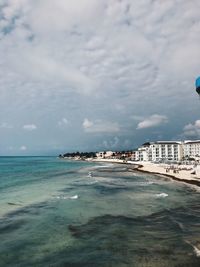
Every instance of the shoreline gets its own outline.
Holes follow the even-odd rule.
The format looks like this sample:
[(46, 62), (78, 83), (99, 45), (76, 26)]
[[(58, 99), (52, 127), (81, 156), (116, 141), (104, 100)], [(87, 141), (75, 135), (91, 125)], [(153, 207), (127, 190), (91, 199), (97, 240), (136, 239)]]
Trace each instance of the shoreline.
[(94, 162), (101, 162), (109, 163), (130, 165), (134, 165), (134, 168), (131, 170), (136, 171), (151, 174), (159, 175), (160, 176), (164, 176), (179, 182), (185, 183), (191, 185), (200, 187), (200, 177), (195, 176), (192, 174), (191, 173), (191, 169), (185, 170), (179, 170), (179, 173), (170, 173), (172, 174), (166, 173), (167, 164), (166, 166), (163, 166), (163, 164), (158, 164), (142, 162), (133, 162), (129, 161), (125, 162), (122, 160), (115, 160), (103, 159), (99, 159), (97, 160), (91, 160)]
[(200, 187), (200, 179), (199, 181), (192, 179), (188, 180), (190, 179), (179, 178), (173, 175), (160, 173), (161, 172), (155, 172), (139, 169), (142, 167), (138, 167), (137, 169), (137, 166), (135, 170), (139, 172), (145, 173), (158, 175), (161, 176), (167, 177), (179, 182), (186, 183), (190, 185), (194, 185)]

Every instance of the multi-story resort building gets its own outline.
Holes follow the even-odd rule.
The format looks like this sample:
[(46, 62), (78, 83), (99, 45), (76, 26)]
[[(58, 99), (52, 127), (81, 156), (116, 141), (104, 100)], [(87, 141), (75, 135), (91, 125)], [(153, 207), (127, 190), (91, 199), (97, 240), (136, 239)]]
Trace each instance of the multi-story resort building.
[(158, 161), (162, 160), (173, 161), (177, 161), (181, 160), (183, 156), (182, 147), (182, 142), (174, 141), (160, 141), (152, 143), (151, 143), (148, 150), (148, 160), (151, 161)]
[(161, 141), (149, 142), (145, 143), (137, 149), (131, 152), (114, 152), (110, 151), (100, 152), (96, 154), (98, 158), (122, 159), (136, 161), (158, 162), (162, 161), (164, 162), (169, 161), (173, 162), (181, 161), (185, 159), (191, 159), (200, 160), (200, 140), (193, 140), (195, 141), (188, 140), (183, 141)]
[(156, 142), (151, 142), (145, 143), (135, 151), (133, 153), (132, 160), (141, 161), (154, 161), (154, 162), (162, 160), (166, 160), (177, 161), (181, 160), (183, 156), (182, 147), (182, 142), (176, 141), (158, 141)]
[(188, 157), (196, 158), (200, 157), (200, 140), (192, 140), (194, 141), (188, 140), (187, 142), (187, 140), (183, 142), (183, 150), (184, 158), (190, 158)]
[(200, 140), (190, 141), (160, 141), (144, 143), (143, 145), (133, 152), (132, 156), (132, 160), (139, 161), (149, 161), (153, 162), (164, 161), (180, 161), (186, 158), (195, 158), (199, 157), (200, 159)]

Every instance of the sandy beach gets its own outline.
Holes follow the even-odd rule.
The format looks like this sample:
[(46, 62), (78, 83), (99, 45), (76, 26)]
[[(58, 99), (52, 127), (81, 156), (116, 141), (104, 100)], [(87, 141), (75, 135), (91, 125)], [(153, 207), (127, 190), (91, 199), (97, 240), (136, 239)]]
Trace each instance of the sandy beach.
[[(135, 165), (135, 170), (142, 172), (150, 173), (160, 175), (164, 175), (177, 181), (178, 181), (198, 186), (200, 186), (200, 170), (198, 169), (197, 169), (195, 174), (191, 174), (193, 173), (193, 165), (172, 165), (174, 166), (167, 164), (157, 164), (149, 162), (139, 162), (127, 161), (116, 159), (97, 159), (93, 161), (95, 161), (113, 163)], [(179, 172), (174, 172), (174, 167), (176, 171), (177, 169), (178, 171)]]
[[(187, 183), (195, 185), (200, 186), (200, 179), (199, 172), (196, 172), (196, 174), (192, 174), (193, 172), (193, 165), (186, 165), (188, 166), (182, 165), (176, 166), (178, 171), (178, 172), (175, 173), (172, 167), (171, 169), (169, 164), (158, 164), (142, 162), (140, 166), (136, 169), (139, 171), (150, 173), (158, 174), (160, 175), (164, 175), (178, 181)], [(168, 172), (165, 170), (168, 169)]]

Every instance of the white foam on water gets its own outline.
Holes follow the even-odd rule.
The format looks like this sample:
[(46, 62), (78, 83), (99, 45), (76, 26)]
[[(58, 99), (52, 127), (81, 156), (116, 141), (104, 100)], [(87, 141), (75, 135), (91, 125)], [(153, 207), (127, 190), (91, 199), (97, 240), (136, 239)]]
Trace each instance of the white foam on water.
[(106, 165), (98, 165), (93, 167), (94, 169), (97, 168), (108, 168), (113, 166), (115, 164), (110, 163)]
[(80, 197), (77, 195), (73, 195), (75, 196), (70, 197), (70, 199), (78, 199)]
[(160, 193), (155, 195), (157, 196), (155, 197), (159, 198), (163, 198), (168, 197), (168, 194), (166, 193)]
[(148, 181), (144, 182), (135, 182), (134, 185), (137, 186), (146, 186), (154, 184), (154, 182), (152, 181)]
[(94, 178), (96, 179), (95, 180), (98, 182), (108, 183), (116, 181), (116, 179), (104, 177), (98, 176)]
[(87, 176), (87, 177), (92, 178), (92, 172), (89, 172)]
[(67, 200), (65, 199), (70, 199), (74, 200), (79, 198), (79, 196), (77, 195), (73, 195), (75, 196), (57, 196), (54, 198), (58, 199), (62, 199)]
[(199, 249), (195, 246), (193, 246), (194, 252), (197, 257), (200, 257), (200, 249)]
[(200, 249), (193, 245), (190, 241), (186, 240), (185, 241), (185, 242), (192, 246), (194, 251), (194, 254), (198, 257), (200, 257)]

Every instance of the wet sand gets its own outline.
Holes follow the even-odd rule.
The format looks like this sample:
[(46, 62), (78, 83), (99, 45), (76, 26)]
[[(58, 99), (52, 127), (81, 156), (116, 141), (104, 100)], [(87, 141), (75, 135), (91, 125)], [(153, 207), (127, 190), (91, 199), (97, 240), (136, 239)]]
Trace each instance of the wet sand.
[(178, 181), (194, 185), (199, 186), (200, 186), (200, 179), (197, 175), (191, 174), (192, 172), (192, 166), (188, 166), (188, 170), (181, 170), (181, 166), (180, 164), (178, 173), (174, 173), (172, 169), (167, 172), (166, 171), (167, 168), (169, 168), (169, 165), (165, 164), (156, 164), (143, 162), (138, 168), (137, 166), (137, 170), (142, 172), (151, 173), (155, 174), (164, 175)]
[(175, 166), (179, 169), (178, 173), (174, 173), (173, 169), (170, 169), (167, 173), (166, 171), (167, 167), (169, 170), (170, 166), (171, 165), (165, 164), (157, 164), (149, 162), (138, 162), (128, 161), (126, 162), (122, 160), (114, 159), (99, 159), (93, 161), (112, 163), (123, 164), (132, 165), (134, 166), (133, 170), (135, 171), (136, 170), (140, 172), (149, 173), (160, 175), (163, 175), (170, 178), (180, 182), (183, 182), (188, 184), (195, 185), (200, 187), (200, 173), (197, 172), (197, 174), (192, 174), (193, 169), (193, 165), (187, 165), (187, 170), (185, 170), (186, 166), (181, 165)]

